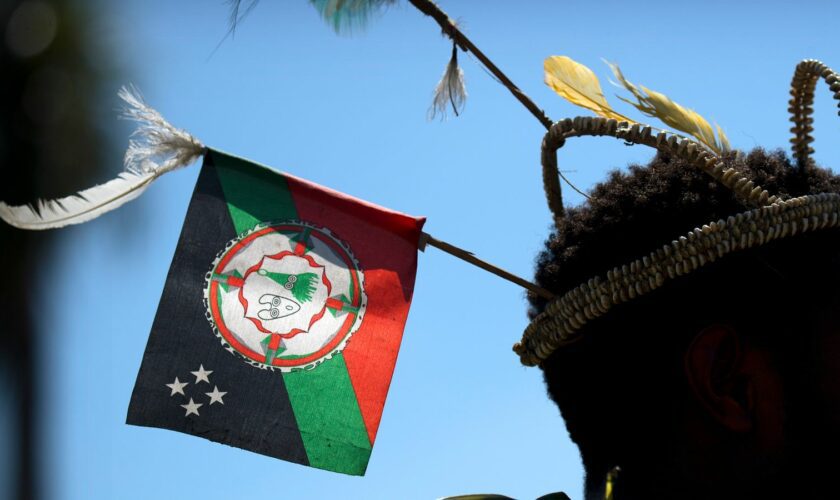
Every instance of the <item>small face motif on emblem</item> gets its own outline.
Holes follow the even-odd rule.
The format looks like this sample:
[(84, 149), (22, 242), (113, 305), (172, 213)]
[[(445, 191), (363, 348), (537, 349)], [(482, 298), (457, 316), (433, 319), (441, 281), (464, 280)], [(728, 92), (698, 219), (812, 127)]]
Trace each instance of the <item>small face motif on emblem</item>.
[(263, 320), (274, 320), (290, 316), (298, 312), (301, 308), (300, 304), (291, 299), (271, 294), (264, 294), (259, 298), (259, 303), (268, 306), (258, 312), (258, 317)]

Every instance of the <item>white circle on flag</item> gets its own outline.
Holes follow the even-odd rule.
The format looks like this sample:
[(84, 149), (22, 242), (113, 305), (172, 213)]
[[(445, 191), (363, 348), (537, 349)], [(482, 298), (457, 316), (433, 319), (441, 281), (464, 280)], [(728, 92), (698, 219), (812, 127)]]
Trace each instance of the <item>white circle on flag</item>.
[(360, 328), (367, 305), (363, 272), (347, 244), (334, 237), (329, 230), (302, 221), (284, 221), (260, 225), (232, 240), (214, 261), (206, 279), (204, 294), (208, 320), (225, 348), (254, 366), (285, 371), (314, 367), (344, 349), (351, 335)]

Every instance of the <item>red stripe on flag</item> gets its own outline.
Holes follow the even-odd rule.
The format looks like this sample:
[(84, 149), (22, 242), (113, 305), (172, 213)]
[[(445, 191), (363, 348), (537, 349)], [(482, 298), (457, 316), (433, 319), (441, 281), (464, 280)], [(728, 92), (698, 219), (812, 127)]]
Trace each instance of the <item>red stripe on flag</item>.
[(382, 270), (371, 270), (366, 273), (366, 283), (370, 282), (371, 286), (367, 288), (369, 300), (362, 328), (352, 338), (344, 352), (345, 361), (356, 393), (357, 399), (371, 442), (375, 440), (388, 390), (393, 373), (401, 341), (409, 304), (402, 296), (402, 288), (394, 272)]
[(343, 353), (349, 375), (371, 444), (374, 442), (394, 368), (413, 291), (417, 260), (417, 244), (425, 219), (412, 217), (362, 201), (287, 174), (287, 183), (298, 212), (299, 218), (330, 229), (336, 237), (345, 241), (359, 262), (364, 274), (364, 288), (367, 295), (367, 307), (360, 329), (352, 336)]

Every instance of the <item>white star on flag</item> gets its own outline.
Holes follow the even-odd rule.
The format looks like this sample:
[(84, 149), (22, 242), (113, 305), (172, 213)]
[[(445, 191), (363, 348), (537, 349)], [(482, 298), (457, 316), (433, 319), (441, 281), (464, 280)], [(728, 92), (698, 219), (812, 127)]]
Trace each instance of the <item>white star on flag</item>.
[(199, 416), (198, 408), (204, 405), (200, 403), (195, 403), (191, 397), (189, 403), (184, 405), (180, 405), (181, 407), (186, 409), (185, 417), (191, 414), (196, 414), (194, 415)]
[(176, 394), (180, 394), (186, 396), (183, 389), (189, 383), (181, 383), (177, 376), (172, 384), (164, 384), (172, 390), (170, 396), (174, 396)]
[(214, 390), (211, 392), (205, 393), (210, 399), (210, 405), (216, 402), (221, 403), (219, 404), (224, 404), (223, 399), (222, 401), (223, 396), (227, 394), (227, 392), (223, 392), (219, 391), (217, 386), (214, 386)]
[(198, 371), (194, 371), (190, 372), (196, 377), (196, 384), (203, 381), (204, 382), (210, 383), (209, 376), (214, 371), (205, 370), (202, 363)]

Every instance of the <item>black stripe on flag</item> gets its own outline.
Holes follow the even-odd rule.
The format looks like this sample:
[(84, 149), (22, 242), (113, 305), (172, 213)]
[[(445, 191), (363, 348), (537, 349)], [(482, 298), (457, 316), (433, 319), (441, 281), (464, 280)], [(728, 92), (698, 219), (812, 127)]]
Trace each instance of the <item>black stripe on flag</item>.
[[(127, 424), (175, 430), (289, 461), (309, 465), (306, 454), (281, 373), (254, 367), (225, 350), (206, 318), (203, 300), (205, 277), (217, 255), (236, 235), (215, 167), (206, 160), (197, 182), (168, 275), (130, 402), (127, 418)], [(210, 373), (205, 382), (191, 372), (199, 372), (201, 367)]]

